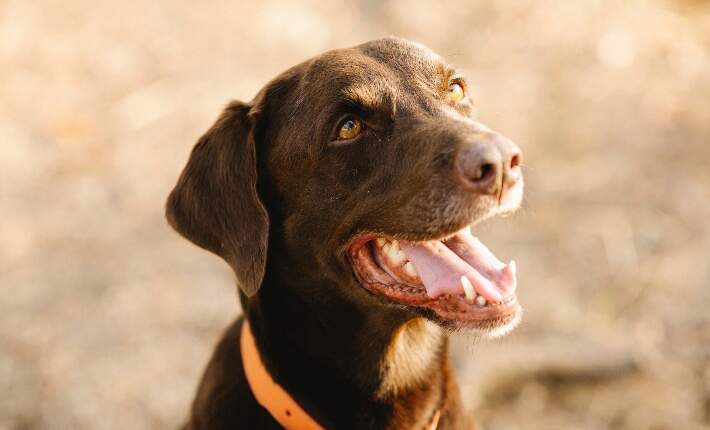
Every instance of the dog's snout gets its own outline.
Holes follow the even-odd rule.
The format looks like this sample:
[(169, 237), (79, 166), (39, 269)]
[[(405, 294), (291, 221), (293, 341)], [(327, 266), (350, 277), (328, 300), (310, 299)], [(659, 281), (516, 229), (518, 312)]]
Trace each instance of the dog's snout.
[(460, 177), (470, 190), (479, 194), (500, 196), (508, 189), (514, 186), (521, 177), (521, 167), (522, 155), (520, 149), (508, 139), (495, 133), (486, 133), (460, 149), (456, 158), (456, 166)]

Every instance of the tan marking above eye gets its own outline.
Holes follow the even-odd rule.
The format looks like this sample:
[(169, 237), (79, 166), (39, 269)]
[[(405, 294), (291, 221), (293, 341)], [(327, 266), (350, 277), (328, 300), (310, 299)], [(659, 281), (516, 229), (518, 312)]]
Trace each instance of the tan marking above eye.
[(465, 96), (465, 92), (463, 86), (457, 82), (453, 82), (448, 85), (447, 91), (447, 96), (450, 100), (454, 102), (458, 102), (462, 100)]
[(350, 118), (342, 123), (338, 132), (337, 140), (347, 140), (352, 139), (358, 136), (362, 132), (363, 128), (362, 122), (359, 120), (354, 118)]

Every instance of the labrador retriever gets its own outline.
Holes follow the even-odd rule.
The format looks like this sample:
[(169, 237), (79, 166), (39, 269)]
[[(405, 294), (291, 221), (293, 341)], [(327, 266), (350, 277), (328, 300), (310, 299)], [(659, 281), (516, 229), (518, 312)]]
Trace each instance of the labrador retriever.
[(287, 70), (268, 83), (250, 102), (231, 101), (214, 125), (199, 139), (167, 203), (167, 218), (174, 229), (195, 244), (222, 257), (234, 271), (244, 314), (223, 335), (203, 376), (186, 429), (251, 429), (294, 428), (363, 429), (467, 429), (472, 427), (463, 411), (448, 359), (447, 334), (457, 329), (495, 336), (509, 331), (519, 322), (522, 310), (516, 298), (516, 263), (501, 263), (471, 231), (471, 227), (490, 216), (515, 211), (522, 199), (521, 151), (514, 143), (475, 120), (471, 87), (463, 75), (427, 48), (403, 39), (390, 37), (324, 53)]

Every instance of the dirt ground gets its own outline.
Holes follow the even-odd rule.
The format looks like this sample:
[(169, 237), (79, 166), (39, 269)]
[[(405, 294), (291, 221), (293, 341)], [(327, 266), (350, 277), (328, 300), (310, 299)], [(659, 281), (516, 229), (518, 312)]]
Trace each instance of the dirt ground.
[(0, 0), (0, 389), (0, 429), (173, 429), (184, 419), (199, 376), (221, 331), (238, 313), (236, 290), (227, 265), (172, 233), (163, 217), (162, 206), (194, 143), (230, 98), (249, 99), (274, 74), (325, 49), (350, 45), (392, 33), (425, 43), (468, 72), (481, 119), (519, 143), (525, 151), (527, 192), (524, 208), (516, 216), (484, 223), (477, 231), (499, 256), (518, 260), (520, 297), (526, 312), (522, 327), (503, 340), (481, 343), (463, 336), (455, 340), (454, 357), (465, 401), (484, 429), (710, 429), (710, 5), (702, 1), (582, 1), (526, 0), (423, 2), (402, 1), (252, 2)]

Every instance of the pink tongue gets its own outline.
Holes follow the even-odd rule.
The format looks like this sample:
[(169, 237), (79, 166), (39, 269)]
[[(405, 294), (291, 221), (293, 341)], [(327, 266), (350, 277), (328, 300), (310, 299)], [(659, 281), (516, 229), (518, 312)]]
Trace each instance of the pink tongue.
[(473, 286), (477, 294), (482, 295), (487, 301), (494, 302), (501, 301), (513, 294), (516, 286), (515, 267), (501, 262), (489, 251), (481, 241), (471, 235), (466, 228), (444, 242), (436, 241), (417, 243), (400, 241), (400, 246), (416, 269), (429, 297), (435, 298), (443, 294), (460, 295), (465, 293), (461, 284), (461, 277), (466, 276)]

